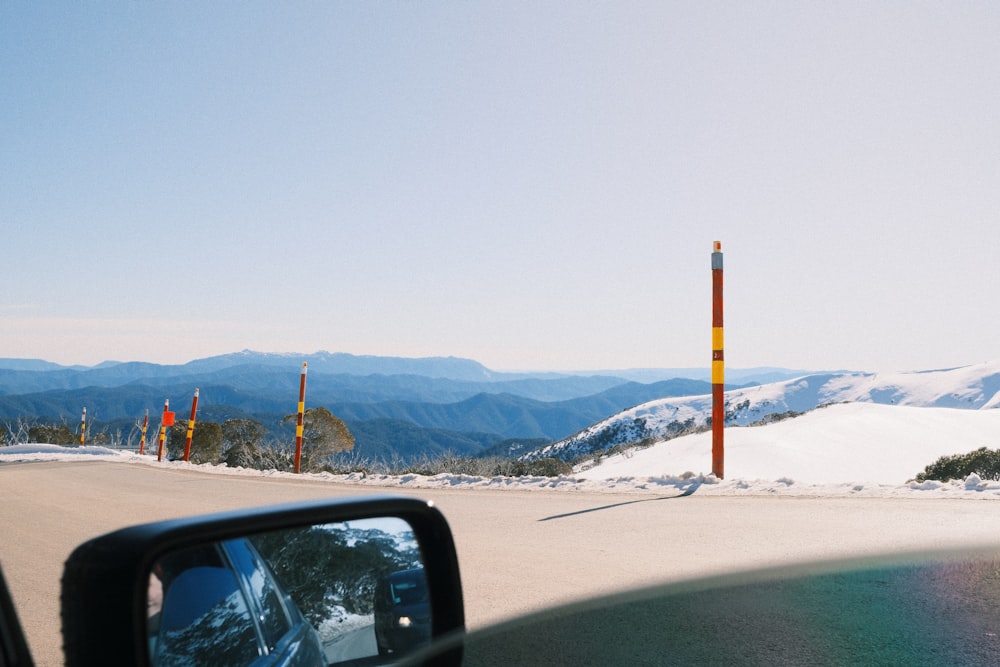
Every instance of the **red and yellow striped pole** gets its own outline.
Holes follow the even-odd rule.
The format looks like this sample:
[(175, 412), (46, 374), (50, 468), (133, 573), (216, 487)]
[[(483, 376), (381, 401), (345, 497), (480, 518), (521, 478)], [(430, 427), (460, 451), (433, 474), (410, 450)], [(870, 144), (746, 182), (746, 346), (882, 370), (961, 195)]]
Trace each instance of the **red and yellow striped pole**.
[(300, 473), (300, 468), (302, 447), (305, 398), (305, 392), (307, 369), (307, 363), (303, 361), (300, 379), (299, 399), (298, 404), (296, 428), (296, 445), (294, 463), (294, 473)]
[(714, 241), (714, 250), (711, 257), (713, 297), (712, 316), (712, 366), (711, 370), (712, 384), (712, 472), (719, 480), (724, 478), (724, 427), (725, 415), (724, 392), (724, 346), (723, 323), (723, 255), (720, 241)]
[(141, 430), (141, 436), (139, 452), (140, 456), (144, 454), (144, 448), (146, 441), (146, 435), (148, 426), (149, 416), (149, 411), (147, 408)]
[(166, 433), (169, 411), (169, 399), (165, 399), (163, 411), (163, 415), (161, 419), (161, 424), (158, 443), (158, 451), (157, 460), (162, 462), (166, 437)]
[(185, 444), (185, 448), (183, 460), (186, 462), (189, 461), (191, 445), (193, 436), (193, 432), (195, 425), (198, 401), (199, 399), (199, 389), (196, 388), (193, 399), (190, 418), (188, 422)]
[(85, 406), (82, 412), (81, 426), (80, 433), (80, 447), (84, 446), (85, 442), (86, 428), (86, 419), (87, 411)]

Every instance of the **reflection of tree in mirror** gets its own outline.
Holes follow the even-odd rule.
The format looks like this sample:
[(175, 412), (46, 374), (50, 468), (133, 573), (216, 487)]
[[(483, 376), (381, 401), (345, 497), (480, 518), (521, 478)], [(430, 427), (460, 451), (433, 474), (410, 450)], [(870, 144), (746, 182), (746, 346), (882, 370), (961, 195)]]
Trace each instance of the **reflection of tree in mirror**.
[(389, 572), (422, 566), (419, 550), (411, 532), (400, 534), (365, 526), (363, 521), (353, 525), (341, 524), (296, 529), (254, 536), (252, 540), (303, 614), (317, 628), (326, 620), (345, 614), (364, 615), (372, 614), (375, 587), (379, 579)]

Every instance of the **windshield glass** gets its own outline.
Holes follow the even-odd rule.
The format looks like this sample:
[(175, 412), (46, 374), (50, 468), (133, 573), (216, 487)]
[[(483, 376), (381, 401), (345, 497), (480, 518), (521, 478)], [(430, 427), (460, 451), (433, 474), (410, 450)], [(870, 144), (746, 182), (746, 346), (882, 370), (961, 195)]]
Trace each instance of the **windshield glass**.
[(427, 595), (425, 580), (421, 572), (415, 573), (404, 579), (391, 583), (392, 596), (395, 603), (401, 605), (408, 605), (426, 601)]

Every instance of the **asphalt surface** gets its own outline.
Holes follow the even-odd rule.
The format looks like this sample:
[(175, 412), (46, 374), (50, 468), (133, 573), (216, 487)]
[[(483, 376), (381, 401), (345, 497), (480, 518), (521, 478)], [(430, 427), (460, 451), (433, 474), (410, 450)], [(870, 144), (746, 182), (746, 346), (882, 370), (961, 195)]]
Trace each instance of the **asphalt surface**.
[[(872, 498), (712, 497), (639, 494), (443, 489), (405, 494), (434, 500), (451, 523), (460, 557), (468, 627), (475, 629), (519, 614), (586, 597), (702, 575), (816, 559), (976, 544), (997, 544), (1000, 539), (1000, 507), (988, 500)], [(314, 480), (220, 475), (186, 469), (85, 461), (0, 465), (0, 561), (38, 666), (63, 664), (58, 603), (63, 561), (79, 543), (103, 533), (132, 524), (222, 510), (318, 498), (371, 495), (372, 490)]]

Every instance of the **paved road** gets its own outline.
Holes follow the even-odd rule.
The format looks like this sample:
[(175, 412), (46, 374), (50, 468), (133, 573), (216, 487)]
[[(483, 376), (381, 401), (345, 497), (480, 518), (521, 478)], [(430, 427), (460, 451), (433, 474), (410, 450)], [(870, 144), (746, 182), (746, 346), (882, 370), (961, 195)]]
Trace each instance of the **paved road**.
[[(469, 627), (475, 628), (512, 615), (595, 594), (737, 568), (774, 565), (793, 560), (997, 541), (1000, 534), (1000, 507), (988, 500), (760, 497), (677, 497), (631, 494), (443, 489), (408, 493), (435, 500), (451, 523), (459, 550)], [(38, 666), (62, 665), (58, 602), (62, 563), (76, 545), (93, 536), (131, 524), (233, 508), (317, 498), (368, 495), (371, 489), (298, 479), (216, 475), (185, 469), (98, 462), (0, 464), (0, 559)]]
[(325, 655), (328, 662), (332, 664), (338, 662), (368, 658), (378, 655), (378, 648), (375, 636), (374, 624), (352, 630), (338, 637), (334, 641), (324, 644)]

